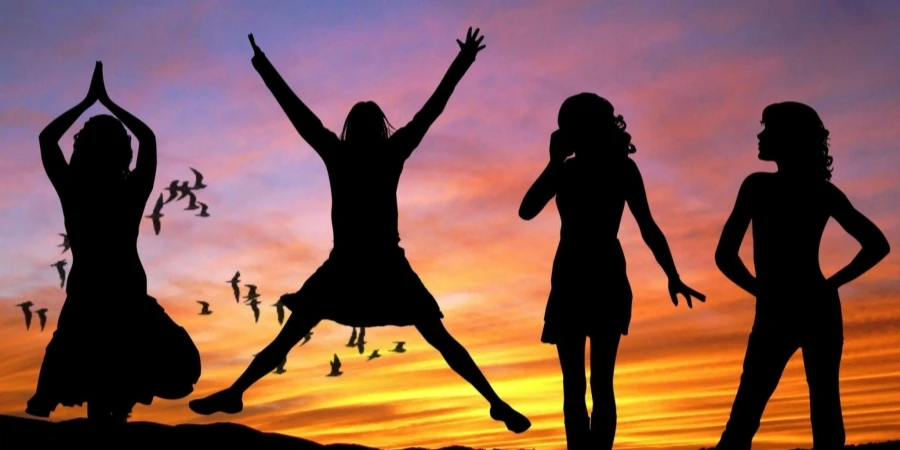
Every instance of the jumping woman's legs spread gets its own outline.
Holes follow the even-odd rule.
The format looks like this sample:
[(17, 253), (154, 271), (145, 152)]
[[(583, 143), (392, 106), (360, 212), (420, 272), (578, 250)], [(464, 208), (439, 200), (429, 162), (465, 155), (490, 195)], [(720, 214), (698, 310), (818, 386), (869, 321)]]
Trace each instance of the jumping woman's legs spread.
[(619, 332), (612, 332), (608, 335), (591, 337), (591, 353), (590, 357), (591, 365), (591, 390), (593, 401), (590, 426), (592, 449), (611, 449), (613, 445), (617, 422), (617, 416), (613, 382), (616, 358), (621, 336)]
[(556, 344), (563, 378), (563, 409), (567, 443), (569, 449), (589, 449), (590, 423), (585, 400), (585, 396), (587, 387), (584, 367), (586, 335), (563, 335)]
[(321, 319), (303, 310), (300, 314), (291, 314), (276, 338), (256, 356), (244, 373), (238, 378), (232, 386), (202, 399), (193, 400), (188, 404), (195, 413), (206, 415), (221, 412), (232, 414), (239, 412), (243, 409), (242, 398), (243, 393), (256, 382), (275, 369), (297, 343), (314, 327), (319, 323)]
[(449, 334), (440, 319), (431, 319), (416, 325), (417, 329), (426, 341), (440, 352), (450, 367), (472, 385), (491, 404), (491, 417), (504, 422), (509, 430), (518, 433), (526, 431), (531, 425), (527, 418), (513, 409), (496, 394), (483, 374), (464, 347)]
[(769, 331), (761, 332), (754, 330), (750, 335), (739, 386), (726, 427), (716, 448), (732, 450), (750, 450), (752, 439), (759, 427), (765, 406), (776, 388), (786, 365), (799, 346), (795, 339)]

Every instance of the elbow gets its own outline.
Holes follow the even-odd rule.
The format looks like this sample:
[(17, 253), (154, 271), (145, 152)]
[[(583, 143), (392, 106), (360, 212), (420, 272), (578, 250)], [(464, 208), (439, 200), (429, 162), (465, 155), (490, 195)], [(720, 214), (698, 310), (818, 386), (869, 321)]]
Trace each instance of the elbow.
[(890, 245), (886, 238), (882, 237), (882, 239), (876, 242), (871, 245), (871, 252), (879, 261), (885, 258), (890, 252)]
[(538, 215), (533, 211), (528, 209), (523, 205), (519, 210), (518, 213), (519, 217), (524, 220), (529, 221)]
[(735, 256), (730, 252), (724, 251), (721, 249), (717, 249), (715, 256), (715, 262), (717, 267), (720, 271), (725, 272), (730, 267), (733, 260)]

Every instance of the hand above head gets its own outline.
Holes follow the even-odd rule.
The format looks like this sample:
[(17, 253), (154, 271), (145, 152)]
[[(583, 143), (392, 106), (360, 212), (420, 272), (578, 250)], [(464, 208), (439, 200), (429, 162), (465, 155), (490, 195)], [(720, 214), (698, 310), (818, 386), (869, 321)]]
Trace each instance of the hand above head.
[(87, 98), (92, 102), (95, 101), (99, 101), (103, 104), (109, 103), (109, 97), (106, 91), (102, 69), (102, 62), (96, 61), (95, 68), (93, 75)]
[(262, 53), (261, 49), (256, 45), (254, 37), (252, 33), (251, 32), (248, 36), (249, 39), (254, 52), (254, 57), (261, 55)]
[(457, 39), (457, 43), (459, 44), (461, 53), (464, 53), (474, 58), (477, 53), (486, 47), (485, 45), (480, 45), (484, 38), (484, 36), (478, 36), (479, 30), (481, 29), (475, 29), (473, 34), (472, 27), (469, 27), (465, 43)]
[(573, 150), (565, 143), (561, 130), (556, 130), (551, 134), (550, 147), (550, 153), (551, 161), (558, 162), (563, 162), (570, 156), (573, 154)]
[(673, 303), (676, 307), (678, 304), (678, 300), (677, 295), (679, 294), (683, 295), (686, 299), (688, 307), (692, 309), (692, 296), (705, 303), (706, 296), (685, 285), (678, 277), (669, 278), (669, 283), (668, 287), (670, 296)]

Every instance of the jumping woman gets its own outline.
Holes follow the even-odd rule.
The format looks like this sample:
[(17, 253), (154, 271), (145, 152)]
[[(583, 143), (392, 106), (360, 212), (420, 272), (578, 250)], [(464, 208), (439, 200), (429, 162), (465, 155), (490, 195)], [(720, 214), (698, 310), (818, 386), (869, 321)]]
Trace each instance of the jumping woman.
[[(627, 335), (631, 317), (632, 293), (626, 272), (626, 261), (617, 235), (626, 202), (637, 222), (642, 236), (668, 277), (668, 288), (672, 302), (677, 306), (677, 293), (685, 296), (688, 306), (692, 307), (691, 296), (705, 302), (705, 297), (684, 284), (680, 279), (664, 235), (651, 216), (640, 171), (629, 155), (636, 151), (621, 115), (615, 115), (613, 106), (605, 99), (593, 93), (581, 93), (565, 100), (559, 111), (558, 128), (550, 137), (550, 161), (524, 197), (518, 214), (523, 220), (532, 220), (555, 195), (561, 222), (560, 241), (552, 269), (551, 290), (545, 312), (542, 342), (556, 345), (563, 375), (565, 429), (569, 449), (611, 449), (613, 444), (617, 419), (613, 385), (614, 366), (621, 335)], [(584, 368), (584, 355), (587, 336), (591, 338), (590, 358), (593, 411), (589, 419), (585, 402), (586, 382)]]
[[(817, 449), (843, 449), (845, 438), (839, 391), (839, 372), (843, 343), (842, 313), (838, 289), (871, 269), (890, 252), (888, 241), (876, 225), (854, 208), (843, 192), (830, 182), (832, 158), (829, 154), (828, 131), (814, 109), (798, 102), (784, 102), (770, 105), (762, 111), (763, 131), (758, 134), (759, 160), (775, 162), (777, 169), (774, 173), (759, 172), (748, 175), (740, 188), (733, 211), (725, 224), (716, 253), (716, 264), (730, 280), (756, 298), (756, 313), (745, 356), (740, 383), (730, 416), (717, 448), (733, 450), (748, 450), (759, 427), (764, 408), (775, 390), (786, 365), (796, 351), (801, 348), (809, 391), (813, 446)], [(861, 250), (848, 265), (827, 279), (823, 274), (819, 262), (820, 243), (830, 217), (861, 244)], [(752, 275), (739, 257), (741, 242), (751, 221), (756, 277)]]
[[(39, 134), (43, 166), (60, 199), (73, 260), (66, 291), (67, 297), (61, 311), (56, 331), (46, 349), (35, 394), (28, 402), (26, 414), (47, 418), (57, 405), (74, 406), (87, 402), (90, 423), (124, 423), (136, 403), (150, 404), (154, 396), (167, 399), (180, 399), (190, 394), (200, 375), (200, 355), (186, 331), (171, 320), (154, 298), (147, 294), (147, 277), (137, 252), (137, 241), (143, 212), (154, 185), (157, 163), (156, 137), (149, 127), (113, 102), (106, 93), (101, 63), (97, 62), (87, 98), (51, 123)], [(98, 100), (115, 115), (94, 115), (75, 136), (74, 148), (68, 164), (57, 142), (82, 114)], [(131, 139), (125, 127), (133, 132), (140, 145), (134, 170), (128, 170), (132, 159)]]
[(296, 293), (283, 295), (280, 301), (292, 312), (276, 339), (259, 353), (246, 370), (229, 388), (190, 403), (191, 410), (206, 415), (217, 412), (236, 413), (243, 409), (242, 395), (254, 383), (273, 370), (295, 345), (322, 320), (331, 320), (342, 325), (360, 327), (395, 326), (415, 326), (427, 342), (439, 351), (452, 369), (473, 385), (490, 404), (490, 416), (519, 434), (530, 427), (530, 421), (499, 398), (466, 350), (444, 328), (438, 304), (411, 267), (399, 245), (397, 191), (399, 179), (405, 162), (444, 109), (455, 87), (483, 48), (481, 37), (470, 28), (465, 43), (457, 40), (461, 50), (434, 93), (409, 124), (391, 133), (391, 125), (377, 104), (370, 101), (356, 103), (348, 114), (340, 137), (326, 128), (308, 107), (294, 94), (250, 36), (254, 54), (252, 63), (300, 135), (322, 158), (328, 172), (332, 195), (332, 219), (334, 246), (328, 259)]

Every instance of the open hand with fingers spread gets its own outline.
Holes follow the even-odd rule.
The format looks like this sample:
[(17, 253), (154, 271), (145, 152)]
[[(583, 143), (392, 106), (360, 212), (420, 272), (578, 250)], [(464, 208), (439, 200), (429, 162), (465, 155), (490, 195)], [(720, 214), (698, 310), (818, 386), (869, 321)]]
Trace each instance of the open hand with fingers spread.
[(680, 294), (685, 297), (688, 307), (692, 309), (692, 297), (694, 297), (702, 302), (705, 302), (706, 296), (687, 286), (677, 277), (671, 277), (668, 286), (670, 296), (673, 303), (676, 307), (678, 304), (678, 299), (677, 295)]
[(463, 42), (458, 39), (456, 40), (460, 47), (460, 51), (474, 59), (477, 53), (486, 47), (485, 45), (480, 45), (484, 38), (484, 36), (478, 36), (479, 30), (481, 30), (476, 28), (473, 33), (472, 27), (469, 27), (467, 34), (466, 41)]

